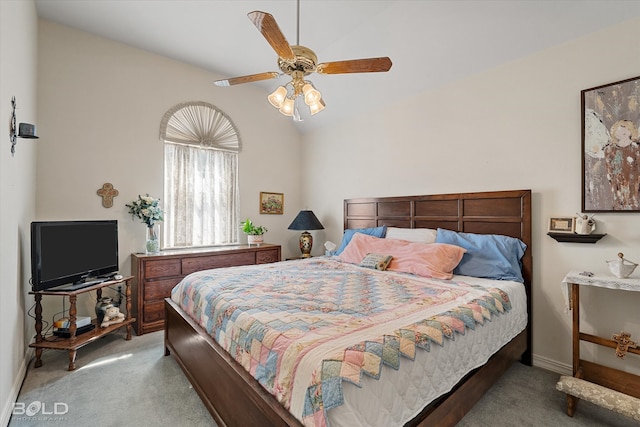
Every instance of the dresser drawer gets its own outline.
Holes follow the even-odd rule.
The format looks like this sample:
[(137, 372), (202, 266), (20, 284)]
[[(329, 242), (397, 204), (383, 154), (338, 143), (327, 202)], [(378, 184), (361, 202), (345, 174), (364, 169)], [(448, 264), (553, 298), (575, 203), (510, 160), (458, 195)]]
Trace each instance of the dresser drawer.
[(160, 300), (153, 302), (145, 302), (143, 309), (143, 320), (146, 324), (146, 322), (152, 322), (160, 320), (164, 320), (164, 300)]
[(152, 260), (145, 262), (144, 269), (145, 279), (157, 278), (173, 276), (181, 276), (181, 266), (180, 259), (168, 259), (166, 260)]
[(274, 249), (275, 250), (270, 250), (260, 251), (256, 252), (256, 264), (272, 263), (280, 261), (279, 251)]
[(144, 285), (144, 300), (147, 301), (158, 299), (162, 299), (170, 297), (170, 293), (173, 288), (182, 278), (182, 276), (172, 278), (150, 281), (146, 281)]
[(214, 256), (192, 257), (182, 259), (182, 274), (186, 275), (196, 271), (200, 271), (215, 268), (255, 264), (255, 252), (240, 252), (242, 253), (225, 254)]

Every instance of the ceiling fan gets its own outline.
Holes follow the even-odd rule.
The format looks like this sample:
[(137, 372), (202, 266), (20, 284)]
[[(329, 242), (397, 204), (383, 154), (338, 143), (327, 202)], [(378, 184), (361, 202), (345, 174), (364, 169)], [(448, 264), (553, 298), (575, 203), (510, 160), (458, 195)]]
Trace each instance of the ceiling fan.
[[(312, 115), (324, 109), (325, 105), (320, 93), (305, 77), (311, 73), (328, 74), (336, 74), (378, 72), (388, 72), (392, 65), (390, 58), (386, 57), (357, 59), (319, 63), (316, 55), (310, 48), (298, 44), (290, 45), (271, 14), (260, 11), (254, 11), (247, 14), (249, 18), (278, 55), (278, 65), (281, 72), (267, 72), (219, 80), (213, 83), (218, 86), (228, 86), (271, 79), (277, 78), (284, 74), (289, 76), (293, 79), (284, 86), (279, 86), (268, 98), (270, 103), (284, 115), (291, 116), (297, 121), (301, 121), (297, 106), (296, 100), (303, 97), (305, 102), (309, 107)], [(299, 38), (299, 0), (298, 1), (297, 29)]]

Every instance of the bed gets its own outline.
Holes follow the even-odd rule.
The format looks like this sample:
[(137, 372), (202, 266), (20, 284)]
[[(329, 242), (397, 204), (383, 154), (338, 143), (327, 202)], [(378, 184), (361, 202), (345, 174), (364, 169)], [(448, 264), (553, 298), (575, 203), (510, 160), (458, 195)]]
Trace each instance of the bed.
[[(509, 367), (516, 360), (531, 366), (531, 285), (532, 281), (531, 232), (531, 190), (396, 197), (348, 199), (344, 201), (344, 230), (386, 227), (397, 229), (440, 229), (480, 235), (501, 235), (517, 238), (527, 246), (520, 261), (526, 326), (478, 367), (465, 374), (443, 394), (429, 400), (408, 420), (401, 422), (406, 425), (455, 425)], [(288, 410), (215, 340), (209, 335), (205, 329), (174, 300), (168, 298), (165, 302), (165, 355), (172, 354), (219, 425), (239, 426), (256, 425), (302, 425), (301, 421)], [(353, 406), (348, 402), (335, 409), (349, 414)], [(383, 383), (364, 374), (363, 379), (379, 386)], [(327, 264), (334, 261), (317, 259), (303, 262)], [(414, 362), (400, 360), (402, 365), (413, 366)], [(344, 387), (345, 396), (349, 389), (351, 384), (347, 382)], [(418, 349), (415, 354), (430, 353)], [(455, 275), (453, 282), (461, 278)], [(285, 267), (271, 266), (276, 269)]]

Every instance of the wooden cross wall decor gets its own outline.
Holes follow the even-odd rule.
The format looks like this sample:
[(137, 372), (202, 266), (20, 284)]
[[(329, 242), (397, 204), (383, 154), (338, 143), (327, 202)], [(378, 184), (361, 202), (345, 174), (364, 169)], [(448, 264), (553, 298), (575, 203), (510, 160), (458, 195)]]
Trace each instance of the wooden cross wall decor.
[(101, 188), (97, 190), (97, 194), (102, 198), (102, 205), (106, 208), (111, 208), (113, 205), (113, 198), (119, 195), (119, 191), (115, 189), (111, 183), (105, 183)]
[(638, 344), (630, 339), (631, 334), (630, 334), (623, 331), (619, 334), (615, 334), (612, 336), (612, 340), (618, 343), (616, 350), (616, 356), (620, 358), (624, 358), (629, 348), (636, 348)]

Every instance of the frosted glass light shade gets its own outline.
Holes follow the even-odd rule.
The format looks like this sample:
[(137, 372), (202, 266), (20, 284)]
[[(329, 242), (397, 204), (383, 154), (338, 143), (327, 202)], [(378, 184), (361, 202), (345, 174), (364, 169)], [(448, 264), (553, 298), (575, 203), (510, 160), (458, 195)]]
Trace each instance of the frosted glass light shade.
[(319, 101), (311, 104), (309, 106), (311, 114), (313, 115), (323, 110), (325, 107), (326, 106), (323, 100), (321, 98)]
[(291, 116), (293, 115), (294, 105), (294, 99), (290, 98), (285, 98), (279, 110), (282, 114), (287, 116)]
[(306, 83), (302, 88), (304, 96), (305, 103), (310, 106), (315, 103), (321, 100), (321, 93), (313, 87), (312, 83)]
[(284, 86), (280, 86), (268, 96), (268, 100), (274, 107), (280, 109), (285, 99), (287, 92), (286, 88)]

